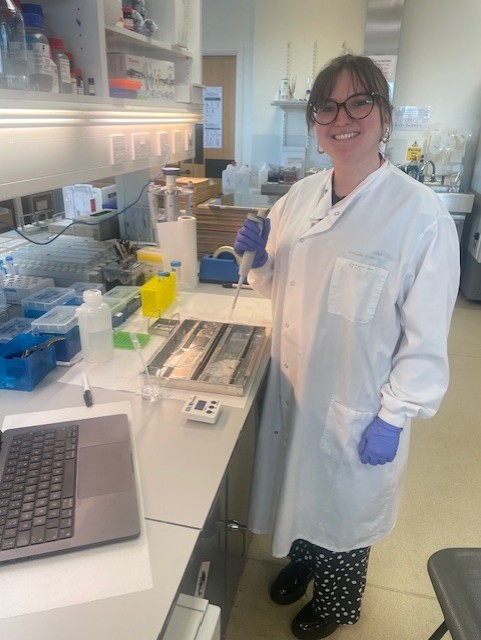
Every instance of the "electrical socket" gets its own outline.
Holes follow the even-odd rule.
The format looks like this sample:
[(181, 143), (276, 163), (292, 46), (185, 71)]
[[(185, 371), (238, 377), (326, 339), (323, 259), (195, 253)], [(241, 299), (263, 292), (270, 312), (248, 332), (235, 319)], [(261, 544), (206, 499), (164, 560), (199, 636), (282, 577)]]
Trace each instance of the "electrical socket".
[(126, 154), (126, 143), (124, 134), (111, 134), (110, 137), (110, 162), (112, 165), (125, 163), (127, 159)]
[(189, 129), (185, 131), (185, 145), (184, 150), (187, 152), (192, 151), (194, 150), (194, 146), (193, 131)]
[(168, 133), (164, 131), (156, 132), (156, 155), (162, 157), (167, 156), (169, 152), (168, 148), (169, 144)]
[(150, 134), (146, 133), (132, 133), (132, 159), (135, 160), (145, 159), (149, 159), (151, 155), (151, 143)]
[(182, 131), (176, 130), (172, 132), (174, 133), (173, 134), (172, 153), (174, 154), (183, 152), (184, 150), (184, 143)]

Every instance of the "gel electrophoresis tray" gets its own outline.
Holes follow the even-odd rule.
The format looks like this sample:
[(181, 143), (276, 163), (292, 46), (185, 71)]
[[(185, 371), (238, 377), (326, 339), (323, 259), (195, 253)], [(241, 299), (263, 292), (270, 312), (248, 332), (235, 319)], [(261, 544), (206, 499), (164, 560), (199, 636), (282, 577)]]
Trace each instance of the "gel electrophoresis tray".
[(256, 369), (267, 337), (267, 329), (263, 327), (192, 320), (186, 319), (181, 322), (179, 326), (158, 352), (154, 355), (149, 364), (159, 369), (163, 386), (198, 391), (205, 391), (240, 396), (244, 395), (245, 389)]

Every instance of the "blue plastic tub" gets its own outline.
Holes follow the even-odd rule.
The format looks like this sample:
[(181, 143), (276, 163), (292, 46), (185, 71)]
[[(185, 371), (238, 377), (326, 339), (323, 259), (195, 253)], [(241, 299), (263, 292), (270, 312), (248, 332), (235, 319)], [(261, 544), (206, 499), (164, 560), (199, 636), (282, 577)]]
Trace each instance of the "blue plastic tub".
[(51, 336), (35, 336), (31, 334), (19, 334), (7, 343), (0, 345), (0, 388), (30, 391), (52, 370), (56, 367), (55, 345), (51, 345), (45, 349), (33, 352), (25, 358), (12, 356), (34, 345), (41, 344)]

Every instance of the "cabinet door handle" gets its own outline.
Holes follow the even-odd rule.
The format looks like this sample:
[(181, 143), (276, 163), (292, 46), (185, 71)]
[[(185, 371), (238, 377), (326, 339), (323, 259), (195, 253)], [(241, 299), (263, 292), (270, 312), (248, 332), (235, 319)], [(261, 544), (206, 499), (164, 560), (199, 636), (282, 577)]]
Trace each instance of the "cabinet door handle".
[(242, 557), (245, 557), (247, 552), (247, 525), (241, 524), (236, 519), (231, 519), (226, 522), (227, 531), (234, 532), (241, 532), (242, 536)]

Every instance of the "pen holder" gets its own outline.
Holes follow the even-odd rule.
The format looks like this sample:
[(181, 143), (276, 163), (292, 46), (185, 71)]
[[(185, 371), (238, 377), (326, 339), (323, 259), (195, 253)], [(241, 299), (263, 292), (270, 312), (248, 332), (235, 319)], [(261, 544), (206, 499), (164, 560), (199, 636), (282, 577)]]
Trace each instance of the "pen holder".
[(19, 334), (6, 344), (0, 345), (0, 388), (30, 391), (52, 370), (56, 367), (55, 344), (41, 350), (35, 351), (26, 357), (10, 357), (35, 345), (39, 345), (46, 341), (49, 336), (35, 336), (31, 334)]

